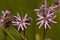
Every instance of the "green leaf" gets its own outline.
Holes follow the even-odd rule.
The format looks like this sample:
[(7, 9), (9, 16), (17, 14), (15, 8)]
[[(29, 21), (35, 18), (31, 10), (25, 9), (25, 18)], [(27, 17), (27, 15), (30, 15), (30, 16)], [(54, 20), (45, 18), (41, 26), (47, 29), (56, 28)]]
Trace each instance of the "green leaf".
[[(11, 27), (13, 26), (9, 27), (7, 31), (12, 35), (15, 40), (20, 40), (21, 39), (19, 34), (17, 30), (13, 27)], [(9, 36), (10, 35), (7, 35), (6, 40), (10, 39), (11, 40)]]
[(4, 40), (5, 36), (4, 37), (4, 32), (2, 28), (0, 28), (0, 40)]

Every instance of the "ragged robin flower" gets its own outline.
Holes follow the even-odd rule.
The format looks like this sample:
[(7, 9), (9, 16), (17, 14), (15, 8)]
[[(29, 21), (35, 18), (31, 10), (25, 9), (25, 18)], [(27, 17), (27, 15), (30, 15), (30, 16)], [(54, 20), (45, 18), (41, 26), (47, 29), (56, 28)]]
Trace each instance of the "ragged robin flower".
[(46, 30), (47, 26), (48, 28), (52, 28), (50, 26), (51, 21), (53, 23), (58, 23), (54, 21), (55, 17), (56, 17), (55, 12), (57, 11), (54, 9), (58, 7), (58, 5), (53, 5), (48, 8), (47, 6), (47, 2), (48, 1), (44, 0), (44, 5), (41, 6), (40, 9), (34, 9), (34, 10), (37, 14), (38, 17), (40, 17), (36, 20), (40, 21), (36, 24), (40, 26), (38, 27), (41, 28), (42, 24)]
[(27, 18), (27, 14), (25, 14), (24, 18), (21, 18), (18, 12), (16, 17), (15, 15), (12, 21), (13, 25), (16, 25), (18, 27), (18, 31), (20, 31), (20, 29), (23, 30), (27, 28), (27, 27), (25, 26), (30, 25), (30, 20), (31, 22), (30, 18)]
[(7, 17), (8, 17), (10, 12), (7, 10), (2, 10), (2, 15), (0, 19), (0, 25), (3, 23), (6, 18)]

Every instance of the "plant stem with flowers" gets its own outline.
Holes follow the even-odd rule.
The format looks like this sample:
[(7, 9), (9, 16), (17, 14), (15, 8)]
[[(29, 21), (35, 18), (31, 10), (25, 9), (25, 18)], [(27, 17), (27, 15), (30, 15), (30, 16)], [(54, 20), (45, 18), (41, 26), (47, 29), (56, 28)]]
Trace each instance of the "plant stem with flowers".
[(52, 5), (52, 6), (48, 8), (47, 6), (47, 2), (48, 1), (44, 0), (44, 5), (41, 6), (40, 9), (36, 9), (34, 10), (37, 14), (38, 17), (40, 17), (36, 20), (40, 21), (36, 24), (40, 26), (39, 27), (40, 29), (43, 24), (44, 31), (43, 40), (45, 40), (45, 36), (46, 34), (47, 28), (51, 29), (50, 24), (53, 23), (58, 23), (53, 20), (56, 18), (56, 14), (55, 16), (56, 12), (55, 14), (56, 10), (54, 9), (58, 8), (58, 5)]

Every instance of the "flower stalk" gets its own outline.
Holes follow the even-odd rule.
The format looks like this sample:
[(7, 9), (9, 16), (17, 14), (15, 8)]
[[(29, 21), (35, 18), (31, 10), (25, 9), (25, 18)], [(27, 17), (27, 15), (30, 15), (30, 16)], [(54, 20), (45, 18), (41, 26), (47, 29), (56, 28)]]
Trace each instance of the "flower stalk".
[(50, 24), (53, 23), (58, 23), (55, 21), (54, 20), (56, 17), (55, 13), (56, 14), (55, 12), (57, 11), (54, 9), (58, 8), (59, 5), (53, 5), (49, 7), (47, 7), (47, 2), (48, 1), (44, 0), (44, 5), (41, 6), (40, 9), (34, 9), (34, 10), (36, 13), (38, 17), (37, 22), (38, 20), (37, 25), (39, 25), (39, 29), (40, 29), (42, 25), (43, 27), (44, 32), (43, 36), (43, 40), (45, 40), (46, 32), (47, 32), (47, 28), (51, 29), (51, 28)]

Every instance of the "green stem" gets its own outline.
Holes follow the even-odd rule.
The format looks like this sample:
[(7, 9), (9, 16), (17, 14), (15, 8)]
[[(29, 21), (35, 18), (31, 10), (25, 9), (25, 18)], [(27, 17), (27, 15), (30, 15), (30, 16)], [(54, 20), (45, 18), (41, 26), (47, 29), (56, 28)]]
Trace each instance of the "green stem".
[[(25, 29), (24, 32), (24, 37), (26, 37), (25, 33)], [(24, 40), (25, 40), (25, 39), (24, 38)]]
[(15, 40), (13, 36), (3, 27), (1, 27), (12, 39)]
[(21, 34), (20, 35), (24, 40), (28, 40)]
[(47, 34), (47, 29), (43, 28), (44, 29), (43, 40), (45, 40), (46, 32)]

